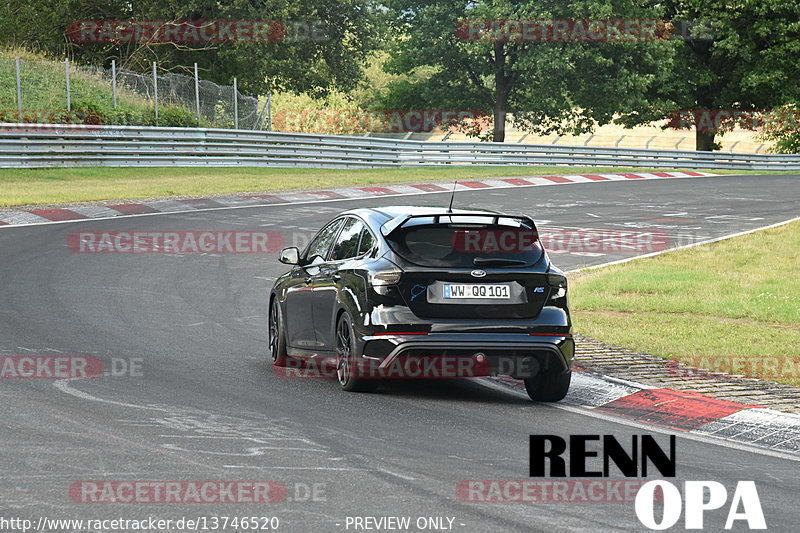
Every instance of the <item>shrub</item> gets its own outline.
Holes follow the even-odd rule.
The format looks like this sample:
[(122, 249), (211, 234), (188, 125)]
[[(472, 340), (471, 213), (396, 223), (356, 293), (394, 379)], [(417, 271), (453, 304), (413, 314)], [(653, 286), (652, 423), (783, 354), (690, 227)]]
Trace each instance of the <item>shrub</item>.
[(184, 107), (178, 106), (170, 106), (172, 107), (159, 108), (159, 114), (158, 125), (164, 127), (197, 127), (198, 123), (196, 115)]
[(68, 121), (72, 123), (76, 123), (98, 125), (106, 124), (106, 113), (104, 112), (102, 104), (90, 99), (83, 99), (75, 102), (72, 106), (72, 113)]
[(800, 154), (800, 110), (797, 105), (787, 105), (773, 112), (772, 120), (764, 126), (759, 136), (763, 140), (775, 142), (775, 146), (770, 151), (778, 153)]

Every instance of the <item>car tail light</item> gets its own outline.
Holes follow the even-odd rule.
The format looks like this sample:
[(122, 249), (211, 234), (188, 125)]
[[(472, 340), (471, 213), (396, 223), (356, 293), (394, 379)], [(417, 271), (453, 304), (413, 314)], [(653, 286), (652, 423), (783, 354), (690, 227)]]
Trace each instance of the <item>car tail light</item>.
[(381, 287), (395, 285), (399, 282), (403, 272), (400, 268), (392, 264), (385, 269), (371, 272), (369, 276), (369, 283), (374, 287)]
[(567, 281), (566, 277), (560, 274), (552, 273), (548, 273), (547, 278), (548, 284), (551, 288), (551, 294), (550, 299), (553, 300), (562, 298), (566, 295), (567, 289)]

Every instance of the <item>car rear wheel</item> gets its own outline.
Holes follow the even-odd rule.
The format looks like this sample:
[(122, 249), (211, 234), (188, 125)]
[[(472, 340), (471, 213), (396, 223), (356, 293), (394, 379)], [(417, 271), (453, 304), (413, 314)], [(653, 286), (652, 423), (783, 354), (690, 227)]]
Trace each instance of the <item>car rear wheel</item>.
[(285, 331), (283, 327), (280, 305), (275, 300), (270, 305), (268, 333), (268, 345), (273, 365), (279, 367), (285, 367), (287, 363), (287, 355)]
[(571, 381), (571, 369), (566, 372), (541, 372), (535, 376), (524, 380), (525, 387), (528, 394), (533, 401), (548, 402), (557, 402), (563, 399), (567, 394)]
[(353, 392), (370, 390), (374, 388), (374, 383), (370, 380), (357, 377), (357, 357), (355, 347), (355, 337), (354, 330), (350, 316), (346, 311), (340, 317), (337, 323), (336, 330), (336, 350), (338, 358), (337, 377), (340, 385), (343, 390)]

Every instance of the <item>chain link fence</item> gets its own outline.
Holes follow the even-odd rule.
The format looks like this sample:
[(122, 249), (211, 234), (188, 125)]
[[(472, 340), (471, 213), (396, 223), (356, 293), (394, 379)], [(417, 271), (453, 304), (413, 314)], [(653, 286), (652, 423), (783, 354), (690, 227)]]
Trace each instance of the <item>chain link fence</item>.
[(265, 128), (269, 111), (266, 102), (261, 106), (257, 97), (247, 96), (232, 87), (174, 72), (149, 73), (141, 73), (122, 68), (106, 68), (59, 62), (13, 58), (0, 58), (0, 122), (51, 123), (78, 123), (87, 121), (87, 113), (107, 125), (134, 125), (195, 126), (257, 130)]

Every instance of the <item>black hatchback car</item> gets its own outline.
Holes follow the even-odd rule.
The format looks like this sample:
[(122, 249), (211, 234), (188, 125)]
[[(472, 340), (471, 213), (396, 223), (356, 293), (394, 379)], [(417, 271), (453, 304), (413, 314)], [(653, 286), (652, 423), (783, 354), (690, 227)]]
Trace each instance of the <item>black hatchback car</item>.
[(277, 279), (269, 295), (269, 348), (275, 368), (321, 361), (331, 362), (342, 389), (352, 391), (374, 388), (379, 378), (462, 377), (501, 374), (523, 379), (530, 398), (537, 401), (560, 401), (570, 386), (574, 344), (567, 300), (567, 281), (564, 273), (552, 265), (540, 242), (534, 221), (527, 216), (472, 210), (401, 206), (355, 209), (340, 214), (321, 229), (302, 253), (296, 248), (285, 248), (279, 259), (293, 268)]

